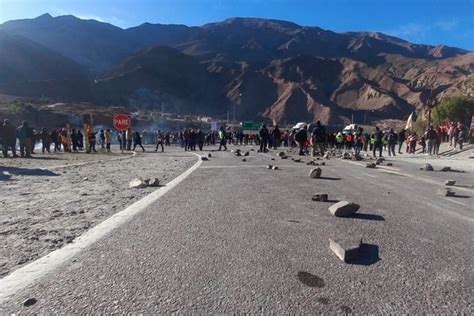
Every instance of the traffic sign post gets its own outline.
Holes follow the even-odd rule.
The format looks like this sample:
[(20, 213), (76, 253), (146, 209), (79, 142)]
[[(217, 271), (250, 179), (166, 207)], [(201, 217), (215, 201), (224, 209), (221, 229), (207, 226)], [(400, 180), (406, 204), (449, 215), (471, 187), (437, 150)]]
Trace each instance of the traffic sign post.
[(262, 125), (261, 123), (247, 122), (242, 122), (241, 124), (242, 130), (244, 134), (250, 134), (257, 135)]
[[(118, 114), (114, 116), (113, 123), (114, 128), (116, 128), (119, 132), (120, 133), (123, 131), (127, 130), (131, 125), (131, 121), (130, 116), (129, 116), (125, 114)], [(121, 152), (123, 153), (124, 151), (123, 149), (126, 143), (125, 139), (124, 138), (123, 140), (124, 136), (122, 133), (121, 143), (122, 141), (121, 148), (122, 148)]]

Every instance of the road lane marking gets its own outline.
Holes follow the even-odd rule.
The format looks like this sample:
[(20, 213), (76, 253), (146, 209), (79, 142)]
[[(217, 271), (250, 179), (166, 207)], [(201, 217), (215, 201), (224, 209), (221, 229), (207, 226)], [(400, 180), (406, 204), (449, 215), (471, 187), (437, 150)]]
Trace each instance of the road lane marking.
[(446, 200), (460, 205), (467, 206), (468, 206), (468, 205), (458, 201), (446, 198), (444, 199)]
[(12, 296), (36, 282), (85, 249), (104, 237), (113, 230), (121, 226), (146, 209), (184, 180), (202, 164), (199, 154), (191, 153), (199, 158), (197, 162), (191, 167), (164, 186), (158, 189), (97, 225), (77, 238), (71, 243), (38, 259), (15, 271), (0, 280), (0, 305)]

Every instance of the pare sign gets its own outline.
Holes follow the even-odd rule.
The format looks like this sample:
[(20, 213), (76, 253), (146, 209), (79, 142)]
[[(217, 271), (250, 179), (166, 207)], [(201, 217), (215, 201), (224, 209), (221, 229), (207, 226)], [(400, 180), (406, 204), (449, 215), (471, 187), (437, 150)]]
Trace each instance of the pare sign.
[(121, 130), (125, 130), (131, 127), (131, 120), (129, 116), (125, 114), (117, 114), (116, 116), (115, 114), (113, 121), (113, 125), (116, 129)]

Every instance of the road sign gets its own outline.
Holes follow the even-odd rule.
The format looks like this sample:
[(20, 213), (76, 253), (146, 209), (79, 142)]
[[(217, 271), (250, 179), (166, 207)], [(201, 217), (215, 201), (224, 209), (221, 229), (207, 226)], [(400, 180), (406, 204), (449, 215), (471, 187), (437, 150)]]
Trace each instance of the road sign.
[(258, 132), (260, 129), (262, 125), (261, 123), (247, 122), (242, 122), (241, 125), (242, 129), (244, 134), (258, 134)]
[(116, 129), (120, 130), (124, 130), (128, 129), (131, 125), (131, 120), (129, 116), (125, 114), (116, 114), (113, 120), (113, 125)]

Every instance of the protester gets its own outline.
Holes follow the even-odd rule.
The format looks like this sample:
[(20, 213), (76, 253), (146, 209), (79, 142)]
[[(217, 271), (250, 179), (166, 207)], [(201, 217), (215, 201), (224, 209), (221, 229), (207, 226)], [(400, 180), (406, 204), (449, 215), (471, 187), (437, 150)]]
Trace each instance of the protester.
[(299, 148), (299, 155), (304, 156), (305, 154), (307, 138), (308, 138), (307, 130), (307, 126), (305, 124), (295, 135), (295, 140), (298, 144)]
[(109, 153), (111, 152), (112, 134), (111, 130), (107, 128), (104, 134), (104, 140), (106, 145), (106, 149), (107, 153)]
[(4, 157), (7, 158), (8, 156), (8, 150), (10, 149), (12, 152), (13, 157), (18, 157), (16, 153), (16, 130), (14, 126), (10, 123), (8, 119), (5, 119), (2, 126), (0, 128), (0, 138), (2, 142), (2, 152)]
[(162, 132), (160, 131), (159, 130), (156, 136), (156, 145), (155, 152), (157, 152), (159, 147), (160, 145), (161, 147), (161, 152), (164, 152), (164, 148), (163, 144), (164, 140), (164, 136)]
[(326, 132), (325, 127), (320, 124), (322, 123), (318, 120), (316, 123), (316, 125), (313, 129), (311, 136), (312, 144), (312, 154), (313, 158), (317, 154), (321, 155), (319, 156), (324, 156), (325, 147), (326, 141), (327, 143)]
[(28, 122), (24, 121), (23, 121), (22, 125), (17, 128), (17, 132), (16, 135), (19, 140), (20, 144), (20, 153), (21, 157), (31, 157), (31, 144), (32, 132), (28, 125)]
[(224, 150), (227, 150), (226, 141), (226, 134), (224, 128), (225, 127), (221, 127), (218, 133), (219, 143), (219, 149), (217, 150), (221, 151), (221, 148), (224, 147)]
[(380, 127), (376, 127), (375, 130), (374, 134), (372, 135), (374, 140), (373, 145), (373, 157), (376, 157), (376, 152), (378, 149), (379, 155), (379, 157), (382, 157), (383, 143), (382, 145), (383, 133), (379, 128)]
[(397, 135), (392, 128), (391, 130), (387, 133), (386, 138), (388, 149), (388, 155), (391, 156), (396, 156), (395, 151), (395, 147), (397, 143)]
[(126, 145), (126, 150), (131, 151), (132, 147), (132, 143), (134, 136), (131, 129), (129, 128), (128, 128), (125, 133)]
[(259, 131), (260, 143), (260, 147), (259, 152), (267, 152), (267, 147), (269, 136), (269, 132), (265, 124), (262, 124), (262, 125)]
[(142, 138), (139, 132), (137, 131), (136, 130), (133, 134), (133, 143), (134, 141), (133, 151), (135, 151), (136, 147), (139, 146), (141, 147), (143, 152), (145, 152), (145, 149), (142, 144)]
[(42, 153), (49, 152), (47, 153), (51, 153), (50, 149), (51, 143), (51, 137), (49, 133), (46, 129), (47, 128), (43, 128), (39, 135), (40, 138), (42, 143)]

